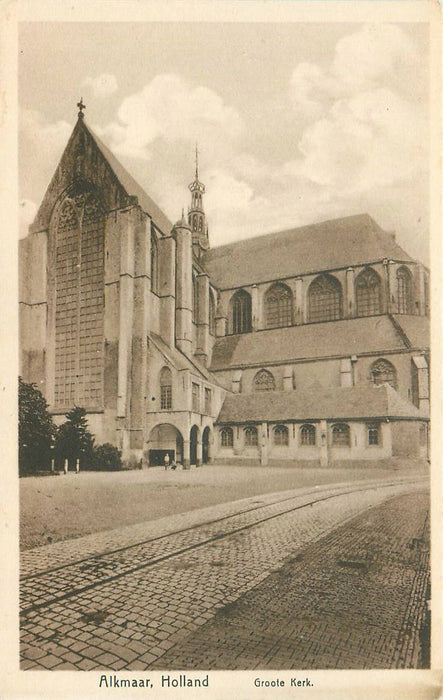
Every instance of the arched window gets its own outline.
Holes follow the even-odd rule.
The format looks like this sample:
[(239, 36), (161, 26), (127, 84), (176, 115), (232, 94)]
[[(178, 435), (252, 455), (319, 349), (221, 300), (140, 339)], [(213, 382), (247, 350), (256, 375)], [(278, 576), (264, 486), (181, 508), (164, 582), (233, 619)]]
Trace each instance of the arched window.
[(398, 310), (398, 314), (408, 314), (412, 313), (412, 277), (410, 271), (405, 267), (400, 267), (397, 271), (397, 288)]
[(273, 434), (273, 438), (274, 445), (279, 446), (288, 446), (289, 442), (289, 432), (287, 427), (283, 425), (277, 425), (274, 429)]
[(254, 375), (253, 385), (254, 391), (264, 391), (275, 390), (275, 382), (273, 374), (267, 370), (263, 369)]
[(369, 316), (381, 313), (381, 285), (379, 276), (375, 271), (370, 268), (365, 268), (358, 276), (356, 280), (356, 294), (357, 316)]
[(209, 331), (211, 335), (215, 335), (216, 330), (215, 317), (216, 311), (214, 298), (211, 292), (209, 292)]
[(303, 424), (300, 429), (300, 441), (302, 446), (311, 446), (315, 445), (316, 441), (316, 429), (314, 425), (308, 424)]
[(348, 424), (335, 424), (332, 428), (332, 445), (341, 447), (344, 446), (350, 446), (350, 430)]
[(197, 229), (197, 216), (195, 213), (193, 217), (193, 222), (192, 227), (195, 232)]
[(244, 429), (245, 441), (245, 447), (256, 447), (258, 444), (258, 432), (256, 427), (252, 426), (249, 426)]
[(233, 334), (243, 333), (251, 331), (252, 324), (251, 297), (245, 290), (240, 290), (235, 293), (231, 300), (231, 326)]
[(192, 279), (193, 301), (192, 316), (193, 322), (196, 323), (198, 322), (198, 289), (197, 280), (195, 276), (193, 274)]
[(292, 293), (288, 286), (278, 283), (273, 285), (266, 293), (264, 302), (265, 310), (265, 319), (266, 327), (269, 328), (288, 326), (292, 324)]
[(378, 423), (371, 423), (367, 425), (367, 435), (368, 445), (371, 446), (373, 445), (378, 446), (380, 443), (380, 427)]
[(161, 369), (160, 375), (160, 386), (161, 408), (163, 410), (172, 410), (172, 374), (170, 369), (166, 366)]
[(371, 374), (372, 382), (376, 385), (380, 385), (384, 383), (387, 383), (395, 389), (397, 388), (397, 382), (396, 371), (393, 365), (388, 361), (384, 359), (379, 359), (372, 364), (371, 369)]
[(341, 286), (337, 279), (329, 275), (321, 275), (314, 280), (309, 287), (308, 295), (309, 321), (314, 322), (340, 319), (342, 315), (342, 293)]
[(220, 432), (220, 437), (221, 447), (227, 447), (225, 448), (233, 447), (233, 432), (232, 428), (228, 427), (224, 428), (222, 428)]
[(157, 294), (158, 292), (158, 250), (157, 241), (155, 233), (151, 233), (151, 291)]

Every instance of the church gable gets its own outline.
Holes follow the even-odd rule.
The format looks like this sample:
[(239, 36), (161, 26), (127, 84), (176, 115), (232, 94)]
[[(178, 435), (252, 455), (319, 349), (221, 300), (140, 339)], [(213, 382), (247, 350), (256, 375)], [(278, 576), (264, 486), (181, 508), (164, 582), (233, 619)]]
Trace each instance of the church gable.
[(102, 196), (107, 210), (125, 207), (136, 200), (130, 196), (121, 183), (99, 148), (93, 136), (86, 126), (83, 120), (83, 114), (79, 118), (58, 166), (50, 183), (34, 221), (30, 228), (31, 233), (48, 229), (50, 220), (55, 206), (60, 196), (68, 190), (72, 185), (87, 183), (98, 189)]

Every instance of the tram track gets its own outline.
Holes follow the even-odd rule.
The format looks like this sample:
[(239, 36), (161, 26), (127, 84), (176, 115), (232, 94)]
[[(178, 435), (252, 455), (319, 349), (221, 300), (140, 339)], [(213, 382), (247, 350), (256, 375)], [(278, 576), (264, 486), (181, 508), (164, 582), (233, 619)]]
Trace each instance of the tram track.
[[(229, 537), (251, 529), (269, 521), (302, 509), (312, 507), (325, 501), (367, 491), (406, 486), (410, 484), (425, 484), (427, 480), (411, 478), (385, 480), (378, 482), (371, 482), (358, 486), (348, 486), (323, 487), (321, 495), (317, 489), (297, 495), (293, 495), (268, 503), (256, 505), (240, 511), (171, 532), (97, 554), (89, 556), (25, 576), (21, 579), (22, 595), (20, 616), (24, 618), (36, 611), (103, 585), (107, 584), (139, 571), (150, 568)], [(162, 546), (175, 538), (177, 542), (172, 544), (170, 551), (162, 552)], [(245, 522), (244, 519), (252, 516), (252, 520)]]

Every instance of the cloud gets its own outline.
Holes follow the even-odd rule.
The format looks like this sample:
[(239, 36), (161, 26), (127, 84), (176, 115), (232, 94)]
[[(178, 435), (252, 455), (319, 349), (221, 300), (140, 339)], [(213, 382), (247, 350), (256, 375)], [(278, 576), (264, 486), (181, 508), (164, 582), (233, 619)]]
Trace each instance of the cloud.
[(419, 83), (423, 84), (417, 53), (412, 41), (399, 27), (391, 25), (366, 26), (337, 42), (331, 65), (324, 67), (310, 63), (302, 63), (295, 67), (291, 81), (291, 97), (296, 113), (302, 112), (310, 117), (303, 130), (298, 143), (300, 156), (285, 165), (285, 173), (303, 177), (328, 189), (335, 195), (365, 194), (376, 188), (390, 186), (397, 182), (411, 179), (426, 168), (426, 113), (419, 97), (421, 89), (416, 84), (411, 93), (411, 84), (417, 83), (417, 75), (421, 76)]
[(118, 121), (112, 122), (99, 130), (101, 135), (106, 138), (116, 152), (136, 158), (149, 159), (151, 154), (150, 147), (157, 139), (163, 139), (169, 142), (184, 140), (205, 143), (236, 139), (242, 133), (244, 126), (241, 117), (235, 109), (226, 105), (221, 97), (211, 90), (203, 86), (194, 86), (174, 74), (162, 74), (157, 76), (139, 92), (125, 98), (118, 111)]
[(104, 73), (93, 78), (89, 76), (83, 81), (82, 85), (91, 90), (93, 96), (97, 98), (105, 97), (114, 93), (118, 90), (118, 84), (115, 75)]
[(33, 221), (37, 212), (37, 205), (32, 200), (24, 199), (19, 202), (19, 237), (21, 238), (25, 237), (28, 233), (28, 227)]

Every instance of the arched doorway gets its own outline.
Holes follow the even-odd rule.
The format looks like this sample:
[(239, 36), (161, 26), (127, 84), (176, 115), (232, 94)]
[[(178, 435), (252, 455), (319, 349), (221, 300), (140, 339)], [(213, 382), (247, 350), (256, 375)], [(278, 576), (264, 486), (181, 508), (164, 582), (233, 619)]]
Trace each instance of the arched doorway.
[(198, 428), (195, 424), (191, 429), (190, 434), (190, 465), (197, 465), (197, 454), (198, 432)]
[(171, 424), (161, 424), (154, 427), (151, 431), (148, 444), (148, 452), (149, 466), (163, 465), (165, 454), (169, 455), (170, 461), (174, 460), (182, 464), (183, 458), (183, 438), (179, 430)]
[(210, 459), (210, 429), (207, 425), (203, 432), (202, 441), (202, 460), (203, 464), (209, 463)]

